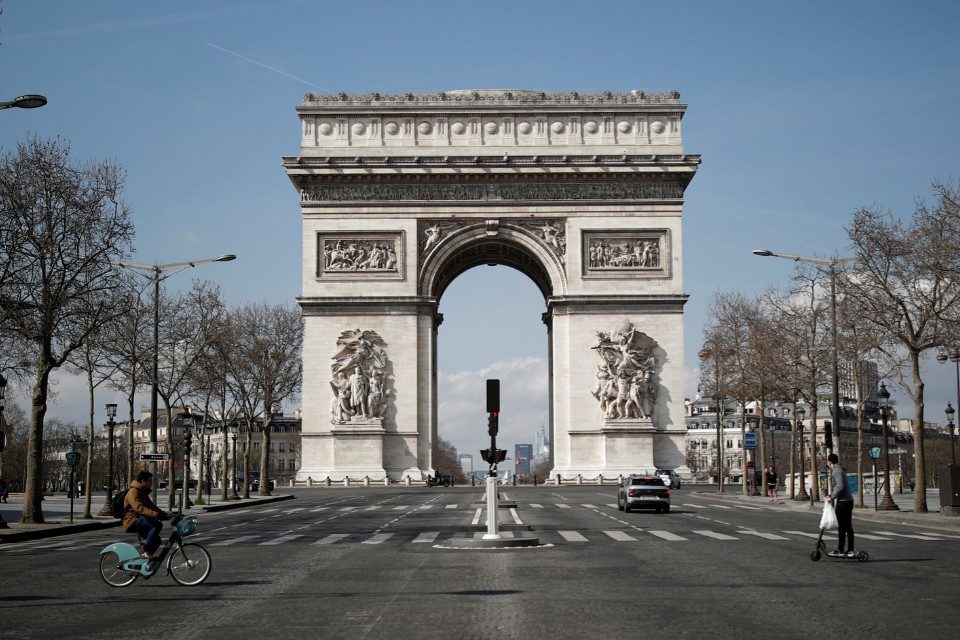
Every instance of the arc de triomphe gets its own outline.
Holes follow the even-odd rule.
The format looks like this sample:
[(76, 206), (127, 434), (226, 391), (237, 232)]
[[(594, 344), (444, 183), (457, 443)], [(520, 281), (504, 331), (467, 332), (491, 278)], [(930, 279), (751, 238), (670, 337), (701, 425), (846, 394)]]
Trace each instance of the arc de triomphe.
[(470, 90), (424, 95), (306, 96), (298, 111), (301, 135), (299, 156), (283, 158), (286, 172), (300, 193), (303, 227), (303, 293), (299, 301), (304, 315), (302, 464), (298, 478), (419, 478), (432, 471), (437, 429), (437, 357), (438, 303), (445, 289), (459, 274), (477, 265), (496, 263), (513, 267), (530, 277), (544, 295), (549, 342), (550, 428), (554, 475), (615, 476), (666, 467), (686, 470), (683, 383), (682, 209), (684, 192), (701, 159), (683, 152), (681, 122), (685, 109), (677, 93), (592, 94)]

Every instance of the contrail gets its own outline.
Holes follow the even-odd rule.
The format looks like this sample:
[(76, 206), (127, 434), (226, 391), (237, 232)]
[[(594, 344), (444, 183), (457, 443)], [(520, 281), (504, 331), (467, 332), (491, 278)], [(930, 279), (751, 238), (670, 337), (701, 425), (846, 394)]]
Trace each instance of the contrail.
[(288, 73), (274, 67), (269, 66), (258, 61), (242, 55), (211, 43), (207, 42), (206, 44), (211, 47), (267, 69), (289, 78), (296, 80), (310, 86), (321, 90), (328, 93), (333, 93), (330, 90)]

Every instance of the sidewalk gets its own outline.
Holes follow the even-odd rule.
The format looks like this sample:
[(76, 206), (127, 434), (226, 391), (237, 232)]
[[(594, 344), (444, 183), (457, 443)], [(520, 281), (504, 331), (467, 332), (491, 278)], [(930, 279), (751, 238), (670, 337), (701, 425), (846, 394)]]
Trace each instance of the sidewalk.
[[(874, 511), (872, 496), (865, 496), (866, 508), (854, 508), (853, 519), (858, 520), (892, 524), (902, 524), (922, 527), (960, 534), (960, 517), (942, 516), (939, 511), (939, 495), (936, 489), (927, 491), (927, 501), (928, 513), (915, 513), (913, 509), (914, 493), (894, 494), (894, 498), (901, 510), (896, 511)], [(798, 502), (791, 500), (781, 492), (781, 501), (776, 505), (769, 503), (767, 496), (744, 496), (736, 486), (736, 492), (730, 491), (720, 494), (715, 491), (699, 491), (697, 495), (731, 498), (754, 504), (766, 503), (773, 510), (806, 512), (819, 515), (823, 507), (823, 502), (817, 502), (812, 508), (808, 501)]]
[[(82, 519), (84, 500), (74, 500), (74, 516), (73, 523), (69, 523), (69, 500), (61, 496), (46, 496), (43, 503), (43, 510), (46, 522), (42, 524), (20, 524), (19, 520), (22, 507), (22, 494), (11, 494), (9, 503), (3, 503), (1, 512), (9, 528), (0, 530), (0, 544), (26, 541), (118, 527), (121, 521), (115, 518), (95, 515), (90, 519)], [(250, 499), (223, 501), (217, 496), (212, 496), (212, 503), (208, 505), (195, 505), (184, 511), (188, 514), (201, 515), (206, 512), (216, 512), (294, 499), (294, 494), (283, 494), (264, 497), (252, 495)], [(105, 500), (102, 493), (93, 497), (92, 511), (96, 515)], [(161, 506), (167, 502), (164, 496)]]

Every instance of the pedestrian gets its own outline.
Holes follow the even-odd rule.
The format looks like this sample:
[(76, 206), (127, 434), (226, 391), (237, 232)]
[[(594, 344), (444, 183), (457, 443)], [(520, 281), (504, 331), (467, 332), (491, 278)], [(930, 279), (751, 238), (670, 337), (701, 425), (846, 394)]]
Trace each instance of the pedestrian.
[(152, 558), (154, 553), (160, 545), (161, 541), (160, 532), (162, 528), (161, 520), (169, 519), (169, 515), (154, 504), (149, 496), (153, 486), (153, 473), (144, 470), (138, 473), (136, 479), (132, 481), (124, 499), (124, 515), (122, 521), (122, 526), (127, 533), (137, 533), (143, 540), (141, 555), (146, 558)]
[(829, 454), (827, 463), (831, 476), (833, 488), (830, 493), (825, 499), (827, 503), (833, 503), (838, 521), (838, 547), (827, 555), (834, 557), (856, 557), (855, 551), (854, 532), (852, 526), (853, 498), (849, 488), (846, 471), (839, 464), (839, 457), (835, 454)]
[(0, 501), (4, 502), (4, 503), (8, 502), (9, 484), (2, 478), (0, 478)]
[(774, 503), (779, 503), (778, 486), (779, 478), (774, 466), (771, 466), (768, 477), (768, 493), (770, 497), (770, 501)]

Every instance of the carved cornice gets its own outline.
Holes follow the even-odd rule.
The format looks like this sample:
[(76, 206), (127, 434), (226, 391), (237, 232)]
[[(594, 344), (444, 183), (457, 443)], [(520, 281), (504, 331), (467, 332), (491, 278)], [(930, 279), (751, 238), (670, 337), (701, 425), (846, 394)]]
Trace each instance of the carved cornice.
[(418, 296), (399, 296), (395, 297), (381, 296), (363, 297), (299, 297), (297, 301), (301, 308), (303, 316), (378, 315), (427, 315), (431, 317), (437, 313), (438, 301), (434, 298)]
[(283, 157), (283, 164), (286, 171), (318, 169), (433, 168), (454, 167), (458, 168), (479, 167), (485, 168), (550, 167), (683, 167), (696, 168), (701, 162), (701, 154), (583, 154), (527, 155), (498, 154), (494, 155), (445, 155), (319, 156)]
[(615, 314), (628, 315), (632, 313), (682, 313), (685, 304), (690, 297), (686, 293), (677, 295), (620, 295), (598, 296), (589, 295), (581, 296), (557, 296), (548, 298), (547, 303), (549, 312), (555, 315), (590, 314)]
[(603, 92), (582, 94), (576, 91), (564, 92), (548, 92), (516, 89), (510, 90), (479, 90), (461, 90), (432, 93), (408, 93), (392, 95), (375, 92), (368, 94), (324, 94), (306, 93), (303, 99), (304, 107), (358, 105), (369, 106), (432, 105), (455, 105), (465, 107), (484, 105), (563, 105), (567, 106), (679, 104), (680, 94), (676, 91), (649, 92), (638, 90), (623, 93)]

